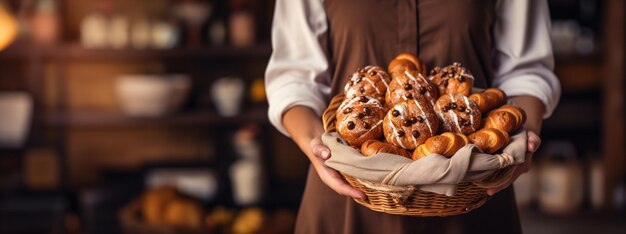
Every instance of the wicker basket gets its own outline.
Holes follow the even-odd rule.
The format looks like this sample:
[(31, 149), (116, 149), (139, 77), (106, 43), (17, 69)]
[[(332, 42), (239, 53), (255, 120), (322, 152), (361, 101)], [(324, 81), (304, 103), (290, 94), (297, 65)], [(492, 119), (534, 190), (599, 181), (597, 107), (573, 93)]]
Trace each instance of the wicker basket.
[[(367, 200), (353, 199), (358, 203), (371, 209), (372, 210), (392, 214), (425, 217), (440, 217), (457, 215), (469, 212), (483, 205), (488, 198), (485, 187), (494, 187), (501, 184), (511, 176), (514, 167), (509, 167), (502, 170), (498, 171), (486, 181), (482, 181), (479, 183), (463, 183), (459, 184), (457, 192), (455, 196), (448, 196), (431, 192), (422, 191), (413, 186), (392, 186), (379, 184), (359, 179), (349, 175), (342, 173), (349, 184), (363, 192), (367, 196)], [(335, 113), (345, 97), (342, 93), (332, 99), (328, 107), (322, 116), (324, 128), (326, 132), (332, 132), (336, 131), (335, 127), (336, 117)]]

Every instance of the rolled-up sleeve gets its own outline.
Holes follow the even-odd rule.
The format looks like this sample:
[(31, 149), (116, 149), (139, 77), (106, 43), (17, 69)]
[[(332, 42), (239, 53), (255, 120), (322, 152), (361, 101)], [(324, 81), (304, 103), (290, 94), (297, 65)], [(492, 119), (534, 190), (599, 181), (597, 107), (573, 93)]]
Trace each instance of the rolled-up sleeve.
[(544, 103), (546, 108), (544, 118), (550, 117), (558, 102), (561, 91), (560, 83), (553, 71), (554, 67), (554, 61), (550, 36), (550, 19), (548, 5), (546, 0), (499, 0), (496, 12), (497, 18), (493, 30), (495, 43), (494, 61), (495, 77), (492, 85), (500, 88), (509, 96), (519, 96), (526, 95), (536, 97)]
[(284, 135), (289, 136), (282, 123), (282, 116), (290, 108), (296, 106), (305, 106), (311, 108), (320, 116), (327, 105), (326, 101), (330, 93), (330, 81), (329, 66), (327, 54), (327, 35), (328, 27), (325, 12), (320, 0), (276, 0), (272, 31), (272, 43), (273, 51), (265, 73), (265, 83), (269, 106), (268, 114), (270, 122)]

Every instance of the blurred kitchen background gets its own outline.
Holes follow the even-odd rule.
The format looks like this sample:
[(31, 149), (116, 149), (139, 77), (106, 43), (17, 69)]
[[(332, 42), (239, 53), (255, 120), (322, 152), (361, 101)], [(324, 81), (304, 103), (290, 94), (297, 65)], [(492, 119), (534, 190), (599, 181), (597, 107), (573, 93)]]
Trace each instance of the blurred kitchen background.
[[(263, 84), (263, 72), (271, 52), (270, 31), (274, 0), (0, 0), (0, 233), (291, 233), (309, 162), (295, 145), (271, 127), (266, 116), (267, 107)], [(552, 117), (544, 123), (542, 149), (535, 156), (533, 169), (515, 183), (524, 229), (527, 233), (626, 233), (626, 174), (624, 92), (626, 56), (626, 4), (621, 0), (550, 0), (556, 69), (563, 86), (561, 103)]]

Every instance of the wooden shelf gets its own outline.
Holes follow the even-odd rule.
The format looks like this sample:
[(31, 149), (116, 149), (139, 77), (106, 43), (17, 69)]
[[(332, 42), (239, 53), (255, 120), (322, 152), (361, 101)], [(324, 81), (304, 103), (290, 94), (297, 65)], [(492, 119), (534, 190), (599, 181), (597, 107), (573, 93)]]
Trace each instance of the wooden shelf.
[(37, 48), (38, 49), (35, 48), (31, 45), (20, 43), (15, 43), (7, 48), (3, 51), (0, 51), (0, 59), (3, 60), (8, 60), (27, 59), (36, 57), (41, 55), (42, 54), (42, 50)]
[(156, 126), (160, 125), (189, 126), (214, 125), (255, 123), (269, 123), (267, 116), (267, 108), (258, 107), (245, 111), (239, 115), (231, 117), (224, 117), (214, 112), (208, 111), (184, 112), (167, 116), (151, 118), (147, 117), (131, 117), (120, 113), (116, 113), (97, 111), (89, 111), (73, 112), (65, 114), (63, 113), (51, 113), (45, 116), (45, 124), (52, 126), (87, 127), (113, 127), (136, 126)]
[(78, 44), (74, 43), (55, 46), (41, 47), (37, 47), (22, 45), (16, 45), (9, 47), (6, 51), (0, 52), (0, 59), (26, 59), (35, 56), (39, 56), (46, 59), (93, 60), (135, 60), (139, 59), (143, 60), (158, 59), (195, 59), (218, 60), (228, 59), (239, 60), (268, 59), (272, 52), (271, 45), (267, 44), (261, 44), (248, 47), (216, 46), (192, 48), (154, 49), (87, 49)]

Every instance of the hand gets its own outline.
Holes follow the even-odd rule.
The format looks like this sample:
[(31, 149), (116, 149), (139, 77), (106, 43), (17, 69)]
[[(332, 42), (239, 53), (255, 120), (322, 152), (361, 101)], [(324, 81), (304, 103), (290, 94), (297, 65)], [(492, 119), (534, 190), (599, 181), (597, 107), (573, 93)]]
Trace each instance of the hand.
[(523, 164), (517, 166), (513, 173), (512, 177), (502, 186), (494, 188), (487, 189), (487, 193), (490, 197), (497, 193), (511, 185), (519, 176), (529, 171), (532, 161), (532, 155), (539, 147), (541, 143), (540, 137), (533, 131), (527, 131), (527, 151), (525, 161)]
[(324, 145), (323, 144), (320, 137), (316, 137), (311, 140), (310, 145), (311, 150), (314, 155), (320, 159), (324, 161), (330, 158), (330, 149)]
[(354, 188), (347, 183), (340, 173), (333, 169), (324, 165), (324, 161), (331, 157), (330, 150), (325, 146), (323, 144), (320, 137), (317, 137), (310, 141), (311, 152), (316, 156), (311, 158), (312, 164), (317, 173), (322, 181), (329, 187), (336, 192), (341, 195), (347, 196), (364, 200), (366, 198), (364, 193), (359, 190)]

